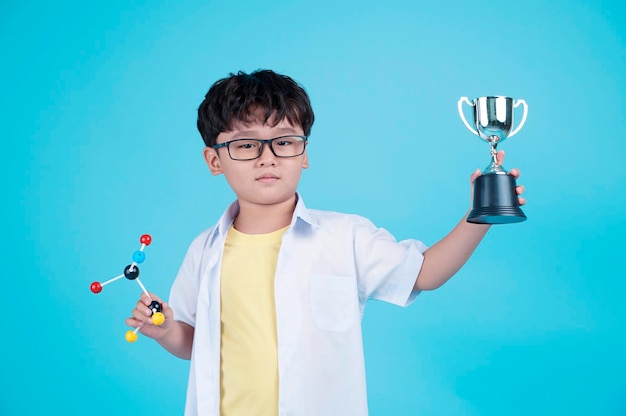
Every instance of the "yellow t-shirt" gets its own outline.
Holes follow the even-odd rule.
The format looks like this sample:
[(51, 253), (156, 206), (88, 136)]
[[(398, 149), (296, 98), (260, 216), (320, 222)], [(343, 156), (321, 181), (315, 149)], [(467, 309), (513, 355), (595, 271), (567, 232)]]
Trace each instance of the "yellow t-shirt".
[(244, 234), (231, 227), (227, 235), (221, 269), (221, 362), (220, 415), (225, 416), (278, 415), (278, 381), (276, 315), (274, 292), (274, 279), (279, 251), (284, 233), (287, 227), (271, 233), (254, 235)]

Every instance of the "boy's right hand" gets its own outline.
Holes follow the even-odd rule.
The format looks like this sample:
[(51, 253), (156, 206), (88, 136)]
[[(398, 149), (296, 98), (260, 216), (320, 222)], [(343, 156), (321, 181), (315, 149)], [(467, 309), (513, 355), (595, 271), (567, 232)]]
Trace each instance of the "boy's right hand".
[[(129, 326), (134, 328), (141, 327), (139, 331), (142, 334), (157, 341), (164, 336), (174, 320), (174, 314), (172, 309), (163, 301), (157, 296), (151, 293), (149, 298), (144, 292), (140, 298), (132, 312), (132, 317), (126, 319), (125, 323)], [(162, 307), (161, 313), (165, 315), (165, 320), (163, 324), (159, 326), (153, 324), (151, 317), (152, 317), (152, 311), (148, 308), (153, 300), (161, 303)]]

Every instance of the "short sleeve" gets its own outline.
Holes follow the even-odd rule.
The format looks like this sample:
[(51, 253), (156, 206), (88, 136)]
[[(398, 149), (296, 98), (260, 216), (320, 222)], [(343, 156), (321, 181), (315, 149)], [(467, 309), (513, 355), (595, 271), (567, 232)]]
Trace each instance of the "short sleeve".
[(413, 302), (419, 292), (412, 290), (422, 265), (427, 246), (419, 240), (406, 240), (398, 242), (387, 230), (377, 227), (369, 221), (363, 218), (355, 227), (354, 242), (359, 295), (362, 300), (373, 299), (379, 300), (402, 306), (406, 306)]
[(200, 238), (196, 238), (190, 246), (186, 254), (170, 291), (169, 305), (173, 310), (175, 319), (186, 323), (195, 328), (197, 307), (198, 292), (200, 281), (202, 257), (202, 249), (203, 245)]

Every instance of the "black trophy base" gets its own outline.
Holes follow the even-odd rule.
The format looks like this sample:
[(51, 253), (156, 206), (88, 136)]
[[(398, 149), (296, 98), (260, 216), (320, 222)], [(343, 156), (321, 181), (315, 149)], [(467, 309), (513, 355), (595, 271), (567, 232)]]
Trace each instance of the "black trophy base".
[(522, 222), (528, 219), (519, 206), (518, 197), (515, 190), (516, 186), (515, 178), (507, 174), (484, 174), (475, 179), (473, 208), (467, 218), (467, 222), (483, 224), (505, 224)]

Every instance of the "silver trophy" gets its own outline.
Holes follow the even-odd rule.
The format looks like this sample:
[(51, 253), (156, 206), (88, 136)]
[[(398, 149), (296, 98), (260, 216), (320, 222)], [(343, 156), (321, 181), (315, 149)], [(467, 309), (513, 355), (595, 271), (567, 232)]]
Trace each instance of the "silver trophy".
[[(466, 127), (473, 133), (490, 144), (491, 148), (491, 162), (476, 180), (474, 186), (474, 193), (473, 208), (466, 221), (473, 223), (492, 224), (503, 224), (520, 222), (526, 220), (526, 216), (520, 208), (515, 190), (516, 186), (515, 179), (503, 167), (496, 164), (497, 145), (504, 140), (517, 134), (525, 123), (528, 111), (528, 107), (525, 101), (521, 99), (515, 101), (511, 98), (502, 96), (485, 96), (470, 101), (467, 97), (461, 97), (458, 102), (458, 109), (461, 119)], [(473, 107), (474, 119), (473, 128), (467, 121), (463, 112), (463, 102)], [(513, 130), (515, 109), (522, 104), (524, 112), (520, 123)]]

